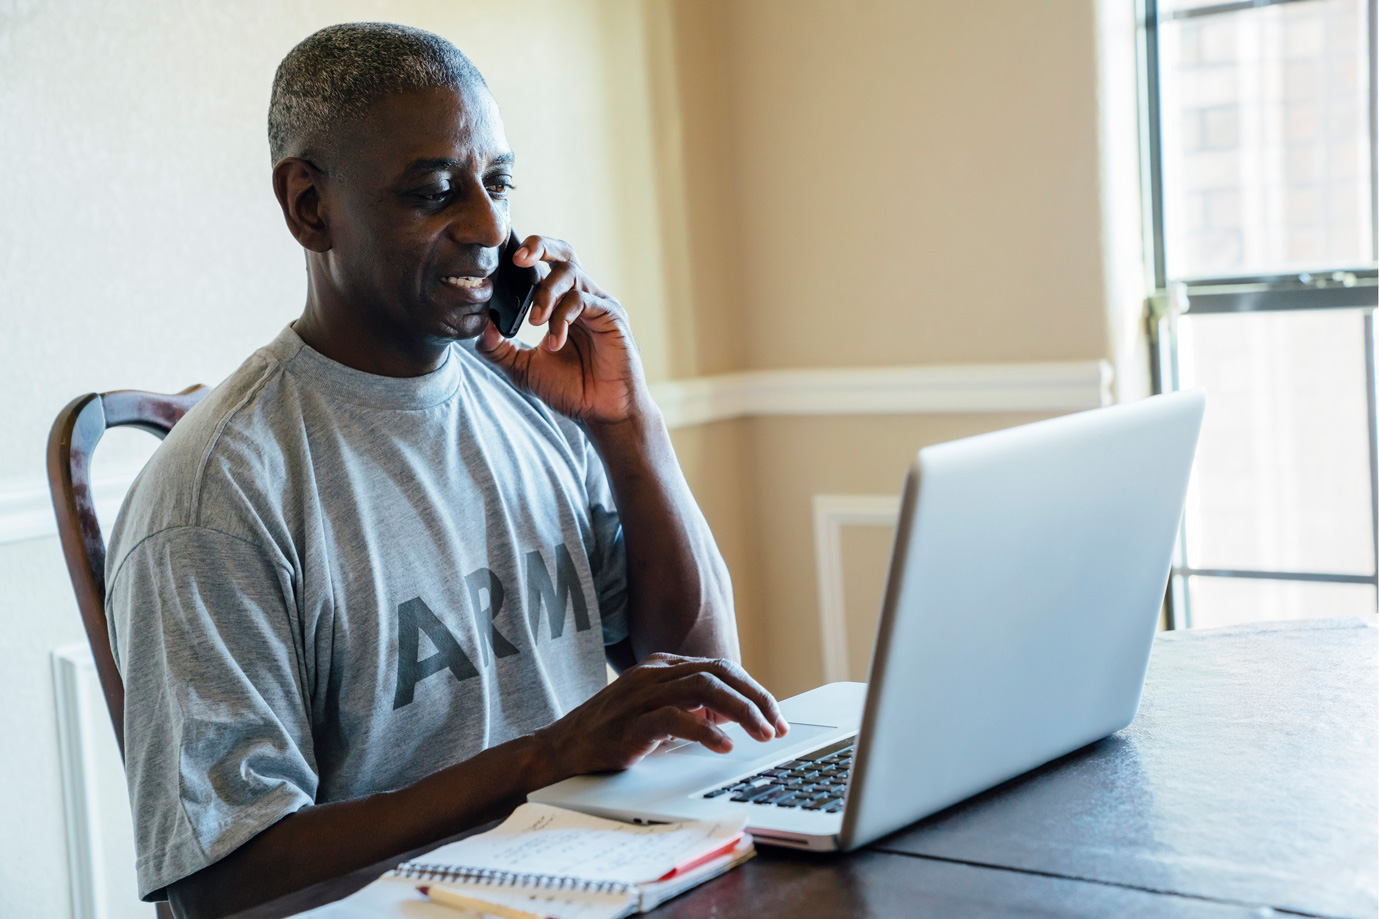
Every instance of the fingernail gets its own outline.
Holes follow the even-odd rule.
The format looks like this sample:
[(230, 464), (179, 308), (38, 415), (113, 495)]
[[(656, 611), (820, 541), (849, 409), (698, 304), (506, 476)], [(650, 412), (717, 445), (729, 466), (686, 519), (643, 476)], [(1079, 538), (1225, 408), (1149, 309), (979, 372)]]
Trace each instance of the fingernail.
[(524, 246), (519, 248), (515, 254), (514, 253), (514, 258), (525, 258), (530, 254), (527, 248)]

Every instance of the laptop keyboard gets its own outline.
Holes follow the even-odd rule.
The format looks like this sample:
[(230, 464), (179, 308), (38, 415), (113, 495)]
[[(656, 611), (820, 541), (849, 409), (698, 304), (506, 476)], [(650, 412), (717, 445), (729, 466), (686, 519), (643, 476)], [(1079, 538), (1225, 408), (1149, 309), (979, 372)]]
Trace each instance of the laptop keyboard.
[(851, 772), (856, 738), (850, 737), (779, 765), (705, 793), (702, 797), (711, 798), (730, 795), (730, 801), (833, 813), (841, 812)]

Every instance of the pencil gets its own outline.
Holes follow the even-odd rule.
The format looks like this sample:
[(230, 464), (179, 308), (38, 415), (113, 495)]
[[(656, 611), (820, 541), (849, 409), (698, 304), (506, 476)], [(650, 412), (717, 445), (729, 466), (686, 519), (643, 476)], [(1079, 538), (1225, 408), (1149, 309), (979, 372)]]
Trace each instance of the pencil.
[(550, 919), (540, 915), (466, 896), (447, 889), (428, 885), (418, 885), (417, 890), (432, 901), (445, 906), (466, 909), (505, 919)]

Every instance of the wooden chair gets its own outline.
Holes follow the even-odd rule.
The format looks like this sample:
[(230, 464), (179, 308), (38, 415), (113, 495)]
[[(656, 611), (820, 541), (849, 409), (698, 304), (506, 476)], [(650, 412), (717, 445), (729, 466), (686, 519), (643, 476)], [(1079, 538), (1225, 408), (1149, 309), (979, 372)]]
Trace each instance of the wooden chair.
[[(198, 384), (174, 395), (129, 391), (86, 394), (75, 399), (60, 412), (51, 430), (47, 454), (48, 477), (62, 548), (122, 758), (124, 754), (123, 708), (124, 690), (110, 644), (104, 607), (106, 593), (105, 574), (106, 546), (96, 514), (91, 487), (90, 464), (94, 450), (108, 428), (131, 425), (162, 438), (210, 389)], [(158, 919), (171, 919), (172, 914), (166, 902), (157, 903)]]

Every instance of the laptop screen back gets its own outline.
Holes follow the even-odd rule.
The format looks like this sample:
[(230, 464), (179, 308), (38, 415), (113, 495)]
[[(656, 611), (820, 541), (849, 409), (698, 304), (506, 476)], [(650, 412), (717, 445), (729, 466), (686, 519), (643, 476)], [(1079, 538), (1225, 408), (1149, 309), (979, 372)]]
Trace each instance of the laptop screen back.
[(1118, 730), (1130, 722), (1136, 710), (1171, 562), (1205, 401), (1200, 390), (1060, 418), (923, 449), (908, 476), (873, 660), (863, 726), (841, 841), (843, 849), (855, 847)]

